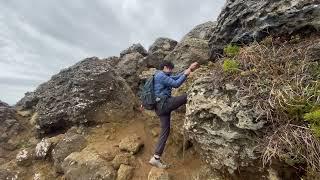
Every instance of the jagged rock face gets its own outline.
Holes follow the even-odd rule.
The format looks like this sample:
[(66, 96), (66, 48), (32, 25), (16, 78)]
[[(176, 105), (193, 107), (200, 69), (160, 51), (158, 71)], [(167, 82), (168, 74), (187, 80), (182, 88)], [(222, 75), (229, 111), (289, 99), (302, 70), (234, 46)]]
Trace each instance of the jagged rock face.
[(35, 121), (38, 132), (44, 134), (67, 128), (74, 124), (79, 124), (97, 121), (89, 117), (89, 113), (102, 107), (105, 108), (106, 115), (103, 120), (108, 120), (108, 115), (107, 111), (118, 110), (108, 114), (116, 117), (117, 111), (122, 114), (132, 115), (135, 102), (135, 97), (127, 83), (114, 71), (114, 67), (110, 66), (109, 62), (104, 60), (100, 60), (97, 58), (88, 58), (66, 69), (55, 75), (47, 82), (40, 85), (36, 90), (33, 97), (38, 99), (37, 105), (33, 108), (37, 114), (37, 118)]
[(124, 50), (120, 53), (120, 58), (121, 58), (127, 54), (136, 53), (138, 53), (142, 55), (143, 56), (147, 56), (148, 53), (144, 47), (139, 43), (138, 44), (134, 44), (128, 48)]
[(109, 62), (109, 64), (113, 67), (114, 67), (119, 63), (121, 59), (115, 56), (113, 56), (103, 59), (104, 60), (108, 62)]
[(186, 120), (184, 126), (190, 139), (195, 143), (204, 160), (212, 167), (216, 169), (227, 170), (231, 173), (242, 166), (250, 166), (258, 157), (255, 153), (255, 149), (259, 135), (264, 132), (263, 128), (265, 124), (264, 120), (259, 120), (259, 116), (265, 116), (264, 112), (253, 111), (251, 108), (247, 107), (248, 103), (245, 98), (241, 99), (236, 99), (237, 88), (230, 84), (223, 85), (222, 87), (214, 87), (213, 82), (213, 77), (209, 73), (205, 75), (202, 74), (203, 77), (195, 82), (189, 90), (188, 101), (186, 112)]
[(155, 53), (159, 51), (165, 51), (162, 53), (165, 53), (167, 51), (172, 51), (177, 44), (177, 41), (173, 40), (174, 39), (159, 37), (161, 38), (156, 39), (155, 41), (150, 47), (148, 51), (148, 53)]
[(124, 78), (133, 91), (134, 92), (136, 93), (138, 91), (139, 81), (139, 75), (144, 68), (145, 67), (139, 64), (139, 60), (143, 58), (143, 57), (140, 53), (134, 52), (136, 53), (132, 53), (124, 55), (121, 59), (117, 65), (117, 70), (120, 76)]
[(19, 122), (15, 119), (15, 115), (16, 111), (11, 107), (7, 104), (1, 101), (0, 102), (0, 145), (3, 143), (7, 142), (11, 137), (17, 135), (22, 128), (22, 127)]
[(148, 56), (145, 57), (141, 60), (143, 64), (149, 68), (158, 68), (160, 64), (164, 59), (175, 47), (177, 45), (177, 41), (168, 38), (164, 38), (163, 37), (156, 39), (156, 40), (150, 47), (148, 51)]
[(165, 61), (166, 60), (172, 61), (175, 65), (175, 71), (181, 71), (188, 67), (192, 62), (197, 62), (201, 64), (204, 64), (208, 62), (209, 58), (209, 54), (208, 37), (211, 33), (215, 26), (215, 23), (211, 22), (206, 22), (208, 23), (204, 23), (197, 26), (186, 35), (184, 37), (181, 42), (177, 45), (173, 51), (165, 57)]
[(39, 99), (37, 97), (34, 92), (26, 92), (24, 97), (20, 100), (19, 100), (15, 106), (16, 106), (18, 110), (21, 109), (19, 110), (24, 110), (31, 109), (37, 104)]
[(205, 64), (209, 59), (209, 50), (208, 41), (202, 39), (194, 38), (189, 38), (182, 41), (184, 42), (179, 43), (176, 47), (170, 54), (165, 57), (165, 60), (172, 61), (175, 65), (175, 71), (181, 71), (186, 68), (193, 62), (197, 62), (200, 64)]
[(209, 40), (213, 32), (216, 25), (216, 22), (208, 21), (208, 22), (201, 24), (200, 24), (195, 27), (188, 33), (182, 38), (182, 42), (183, 41), (190, 38), (194, 38), (206, 40)]
[(255, 1), (251, 0), (247, 1), (243, 0), (227, 0), (224, 8), (218, 18), (216, 27), (210, 39), (210, 43), (209, 44), (211, 52), (210, 52), (212, 59), (222, 54), (222, 51), (225, 45), (229, 43), (242, 43), (247, 44), (255, 40), (259, 41), (269, 35), (275, 36), (288, 35), (298, 33), (303, 33), (307, 34), (313, 31), (319, 31), (320, 25), (320, 1), (316, 0), (284, 0), (280, 1), (268, 0), (263, 0)]

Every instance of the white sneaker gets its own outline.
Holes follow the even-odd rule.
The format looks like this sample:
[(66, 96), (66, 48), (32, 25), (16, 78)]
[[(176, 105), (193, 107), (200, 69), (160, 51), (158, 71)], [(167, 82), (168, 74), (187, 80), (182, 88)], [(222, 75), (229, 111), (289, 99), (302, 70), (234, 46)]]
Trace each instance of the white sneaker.
[(168, 168), (168, 165), (164, 164), (160, 159), (158, 160), (154, 158), (156, 157), (152, 157), (149, 162), (150, 164), (156, 167), (164, 169)]

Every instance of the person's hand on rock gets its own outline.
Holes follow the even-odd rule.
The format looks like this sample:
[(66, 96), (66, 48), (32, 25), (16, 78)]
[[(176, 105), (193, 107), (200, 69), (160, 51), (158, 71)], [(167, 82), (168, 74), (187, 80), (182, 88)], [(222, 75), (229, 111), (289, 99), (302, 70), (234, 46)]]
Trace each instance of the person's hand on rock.
[(197, 62), (195, 62), (193, 63), (189, 66), (189, 68), (192, 72), (193, 71), (199, 67), (199, 64)]

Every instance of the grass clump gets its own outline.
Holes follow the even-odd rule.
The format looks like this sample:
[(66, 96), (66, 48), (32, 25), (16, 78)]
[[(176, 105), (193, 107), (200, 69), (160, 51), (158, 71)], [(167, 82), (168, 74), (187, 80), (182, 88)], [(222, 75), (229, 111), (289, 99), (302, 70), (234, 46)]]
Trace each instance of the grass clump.
[(228, 44), (230, 45), (227, 45), (224, 49), (224, 54), (229, 57), (233, 57), (239, 54), (240, 50), (240, 47), (236, 45)]
[(320, 109), (313, 111), (305, 114), (304, 117), (305, 120), (310, 123), (310, 128), (317, 137), (320, 137)]
[(225, 59), (222, 66), (223, 67), (223, 71), (229, 73), (233, 73), (239, 71), (239, 63), (237, 61), (230, 59)]

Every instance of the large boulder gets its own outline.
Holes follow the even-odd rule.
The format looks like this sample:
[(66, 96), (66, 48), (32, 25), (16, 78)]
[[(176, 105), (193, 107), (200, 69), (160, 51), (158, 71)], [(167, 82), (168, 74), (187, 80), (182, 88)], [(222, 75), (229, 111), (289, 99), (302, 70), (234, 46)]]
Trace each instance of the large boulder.
[(24, 97), (20, 100), (17, 102), (15, 106), (16, 106), (18, 110), (25, 110), (32, 109), (37, 104), (39, 99), (37, 97), (34, 92), (26, 92)]
[(144, 47), (139, 43), (138, 44), (134, 44), (128, 48), (124, 50), (120, 53), (120, 58), (121, 58), (127, 54), (136, 53), (138, 53), (142, 55), (142, 56), (146, 56), (148, 53)]
[(116, 67), (119, 74), (120, 76), (124, 78), (133, 91), (133, 92), (137, 92), (138, 91), (139, 81), (139, 75), (144, 68), (144, 66), (140, 66), (138, 61), (144, 57), (139, 53), (135, 52), (136, 53), (125, 54), (121, 59), (117, 65)]
[(177, 44), (178, 42), (172, 39), (168, 38), (160, 37), (161, 38), (157, 38), (153, 44), (149, 47), (148, 53), (155, 53), (161, 51), (163, 51), (164, 54), (166, 51), (172, 51)]
[(88, 148), (84, 148), (81, 152), (75, 152), (71, 154), (67, 157), (64, 160), (62, 164), (62, 168), (65, 175), (66, 179), (74, 180), (81, 179), (92, 179), (111, 180), (115, 180), (116, 178), (116, 172), (113, 168), (110, 163), (101, 158), (98, 153), (97, 153), (92, 149)]
[(148, 51), (148, 56), (144, 57), (141, 61), (141, 64), (148, 67), (149, 68), (158, 68), (160, 64), (167, 55), (174, 49), (178, 42), (174, 40), (167, 38), (159, 37), (161, 38), (156, 39), (155, 41), (150, 47)]
[(200, 64), (206, 64), (209, 60), (209, 54), (208, 37), (209, 35), (215, 27), (215, 23), (213, 22), (207, 22), (202, 24), (198, 25), (194, 28), (182, 38), (182, 40), (175, 46), (174, 50), (169, 53), (165, 58), (165, 60), (172, 61), (175, 65), (175, 71), (179, 72), (183, 70), (188, 67), (191, 63), (196, 62)]
[(184, 127), (188, 136), (196, 146), (202, 157), (212, 168), (223, 170), (227, 170), (231, 173), (242, 167), (254, 166), (254, 161), (260, 157), (255, 152), (259, 137), (264, 132), (263, 130), (265, 123), (264, 119), (259, 119), (265, 112), (254, 111), (247, 106), (248, 101), (244, 98), (237, 98), (236, 96), (238, 89), (231, 84), (227, 84), (219, 86), (215, 86), (210, 71), (206, 74), (202, 74), (202, 78), (195, 81), (189, 90), (188, 101), (186, 112), (186, 118)]
[(224, 8), (218, 18), (216, 27), (210, 39), (210, 44), (209, 42), (211, 58), (214, 58), (222, 54), (222, 51), (226, 44), (230, 43), (247, 44), (254, 41), (259, 41), (270, 35), (274, 36), (291, 35), (297, 33), (303, 33), (307, 34), (313, 31), (319, 31), (320, 25), (319, 21), (320, 13), (320, 2), (317, 0), (294, 0), (296, 1), (288, 0), (277, 1), (271, 0), (248, 1), (240, 0), (227, 0)]
[(63, 139), (56, 145), (52, 151), (52, 157), (56, 171), (57, 172), (61, 172), (63, 171), (62, 166), (61, 168), (62, 163), (67, 156), (74, 152), (78, 152), (85, 148), (87, 144), (87, 142), (84, 136), (80, 135), (70, 131), (68, 131), (65, 135)]
[(189, 66), (192, 62), (197, 62), (200, 64), (204, 64), (208, 62), (209, 58), (209, 50), (208, 41), (206, 40), (201, 39), (197, 38), (188, 38), (183, 41), (179, 43), (171, 53), (165, 57), (165, 60), (172, 61), (175, 65), (175, 70), (179, 72), (183, 70)]
[[(42, 84), (38, 87), (32, 96), (35, 96), (38, 100), (36, 106), (33, 108), (37, 115), (34, 121), (38, 133), (44, 134), (66, 129), (75, 124), (84, 124), (92, 122), (103, 122), (111, 120), (118, 116), (124, 118), (132, 115), (135, 104), (135, 97), (127, 83), (118, 75), (108, 61), (93, 57), (85, 59), (72, 66), (61, 71), (52, 77), (49, 81)], [(104, 112), (103, 118), (95, 118), (96, 112), (100, 113)]]
[(198, 25), (195, 27), (182, 38), (182, 42), (183, 41), (190, 38), (196, 38), (198, 39), (209, 40), (213, 32), (216, 25), (216, 22), (209, 21)]

